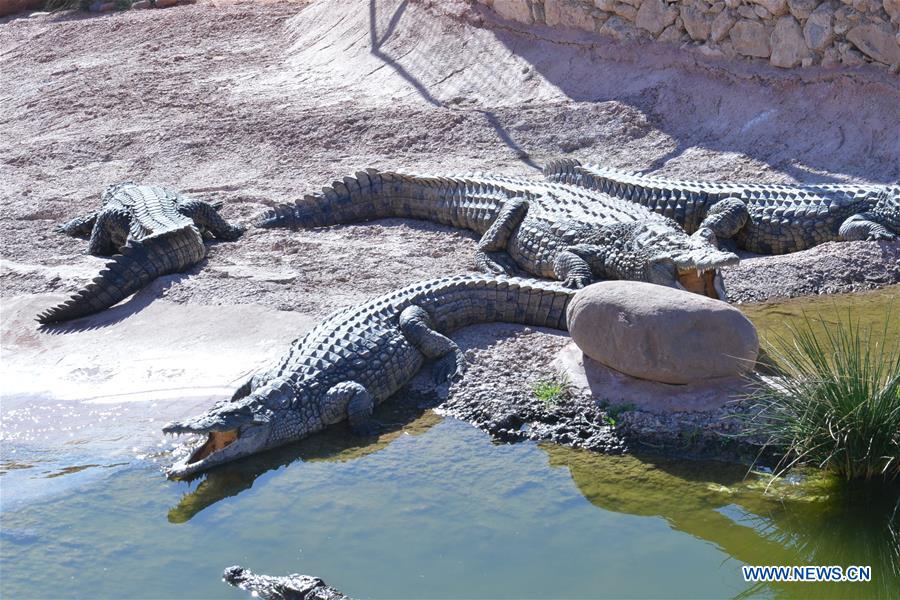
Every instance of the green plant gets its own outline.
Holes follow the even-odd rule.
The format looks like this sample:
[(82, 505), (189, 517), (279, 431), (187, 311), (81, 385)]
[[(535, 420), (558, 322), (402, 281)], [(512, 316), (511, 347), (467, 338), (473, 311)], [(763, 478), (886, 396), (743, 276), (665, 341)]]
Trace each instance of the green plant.
[(767, 377), (760, 374), (753, 375), (755, 408), (747, 434), (765, 434), (771, 444), (785, 452), (776, 470), (782, 473), (797, 464), (809, 464), (830, 470), (848, 480), (896, 480), (900, 471), (900, 348), (887, 348), (889, 315), (880, 336), (862, 328), (851, 318), (827, 324), (821, 319), (812, 320), (804, 314), (805, 320), (798, 326), (788, 328), (793, 338), (776, 337), (770, 344), (768, 354), (778, 366), (781, 375)]
[(554, 378), (549, 377), (540, 379), (532, 385), (532, 392), (535, 397), (547, 406), (551, 406), (557, 404), (569, 393), (571, 384), (567, 377), (563, 376), (558, 376)]
[(618, 418), (622, 413), (634, 410), (635, 408), (634, 403), (626, 403), (613, 405), (607, 400), (603, 400), (600, 404), (600, 406), (605, 412), (603, 419), (609, 426), (614, 427), (616, 426)]

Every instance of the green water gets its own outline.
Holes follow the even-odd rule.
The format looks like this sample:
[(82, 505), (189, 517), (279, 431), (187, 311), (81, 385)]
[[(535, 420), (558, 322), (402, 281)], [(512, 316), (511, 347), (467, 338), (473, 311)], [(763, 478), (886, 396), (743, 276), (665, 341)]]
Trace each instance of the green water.
[(802, 327), (808, 322), (814, 331), (823, 335), (826, 328), (850, 321), (859, 325), (862, 331), (869, 331), (874, 339), (880, 340), (883, 334), (888, 349), (900, 347), (900, 284), (862, 293), (793, 299), (789, 301), (743, 305), (738, 307), (756, 324), (761, 340), (775, 341), (779, 337), (790, 337), (791, 327)]
[[(900, 512), (897, 489), (864, 495), (850, 493), (829, 480), (800, 476), (766, 487), (767, 480), (735, 465), (604, 456), (559, 447), (532, 444), (494, 445), (486, 435), (463, 423), (387, 403), (377, 416), (392, 429), (373, 443), (363, 443), (340, 427), (287, 448), (230, 465), (192, 483), (166, 481), (159, 469), (169, 458), (166, 446), (155, 458), (110, 456), (88, 445), (60, 449), (4, 444), (0, 480), (0, 598), (241, 598), (247, 596), (219, 581), (223, 568), (236, 563), (268, 574), (311, 573), (358, 598), (666, 598), (777, 597), (887, 598), (900, 596)], [(742, 564), (831, 565), (871, 565), (873, 583), (753, 585), (742, 581)], [(764, 332), (783, 325), (801, 302), (747, 309)], [(890, 292), (839, 298), (843, 302), (862, 302), (876, 321), (892, 298)]]

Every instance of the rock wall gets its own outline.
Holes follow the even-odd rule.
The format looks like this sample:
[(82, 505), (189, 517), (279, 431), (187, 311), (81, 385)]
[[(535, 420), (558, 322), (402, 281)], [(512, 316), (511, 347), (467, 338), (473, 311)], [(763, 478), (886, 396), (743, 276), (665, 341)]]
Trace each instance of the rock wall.
[(535, 23), (594, 31), (618, 40), (651, 39), (691, 47), (708, 56), (741, 57), (756, 60), (767, 60), (773, 65), (784, 68), (845, 65), (852, 66), (869, 63), (889, 68), (896, 74), (900, 69), (900, 0), (684, 0), (473, 0), (490, 7), (503, 18), (530, 24)]

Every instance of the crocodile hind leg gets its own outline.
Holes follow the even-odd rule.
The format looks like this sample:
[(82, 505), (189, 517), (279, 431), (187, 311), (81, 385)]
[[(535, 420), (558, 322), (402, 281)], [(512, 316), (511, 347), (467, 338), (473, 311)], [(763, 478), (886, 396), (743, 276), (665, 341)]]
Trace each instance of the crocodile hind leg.
[(88, 253), (95, 256), (109, 256), (117, 253), (120, 247), (124, 246), (128, 236), (130, 224), (130, 218), (127, 211), (120, 209), (107, 209), (98, 213), (92, 230), (88, 249)]
[(97, 220), (98, 212), (93, 212), (83, 217), (78, 217), (55, 227), (56, 231), (73, 237), (84, 237), (90, 235)]
[(489, 253), (505, 250), (508, 240), (512, 234), (521, 223), (527, 213), (528, 205), (526, 200), (519, 198), (513, 198), (506, 203), (479, 242), (475, 257), (476, 268), (483, 272), (497, 274), (509, 274), (509, 268), (493, 257)]
[(896, 237), (889, 228), (875, 220), (877, 217), (870, 213), (861, 213), (850, 216), (842, 223), (839, 230), (839, 234), (842, 239), (846, 241), (865, 241), (890, 240)]
[(430, 315), (422, 308), (414, 305), (408, 307), (402, 311), (399, 317), (400, 329), (413, 346), (429, 359), (438, 359), (433, 368), (435, 379), (438, 384), (457, 379), (464, 373), (466, 366), (465, 358), (462, 352), (454, 342), (434, 329)]
[(729, 239), (735, 236), (747, 223), (749, 219), (749, 212), (745, 203), (736, 197), (729, 197), (718, 202), (711, 207), (698, 229), (693, 235), (706, 240), (714, 245), (718, 245), (718, 240)]
[(202, 232), (211, 233), (218, 239), (228, 241), (236, 240), (244, 231), (243, 227), (230, 225), (218, 214), (217, 207), (221, 203), (213, 204), (201, 200), (188, 199), (178, 202), (178, 211), (185, 216), (192, 219)]
[(374, 399), (363, 385), (354, 381), (346, 381), (333, 386), (327, 393), (327, 403), (332, 406), (346, 405), (348, 422), (354, 434), (362, 436), (368, 436), (375, 435), (378, 430), (377, 424), (372, 418), (374, 407)]

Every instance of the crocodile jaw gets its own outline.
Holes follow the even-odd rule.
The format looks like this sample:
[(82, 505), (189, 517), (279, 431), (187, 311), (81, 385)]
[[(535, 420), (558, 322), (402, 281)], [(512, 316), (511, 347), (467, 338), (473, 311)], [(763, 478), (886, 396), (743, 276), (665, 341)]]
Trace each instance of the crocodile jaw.
[(727, 295), (721, 274), (718, 269), (709, 269), (704, 271), (700, 271), (692, 269), (678, 269), (676, 278), (678, 287), (690, 292), (725, 301), (727, 299)]
[(193, 447), (190, 453), (173, 464), (165, 471), (168, 478), (185, 478), (218, 465), (251, 455), (266, 449), (269, 429), (268, 425), (242, 426), (232, 429), (201, 431), (171, 425), (163, 430), (167, 433), (181, 434), (186, 433), (198, 433), (207, 436)]

